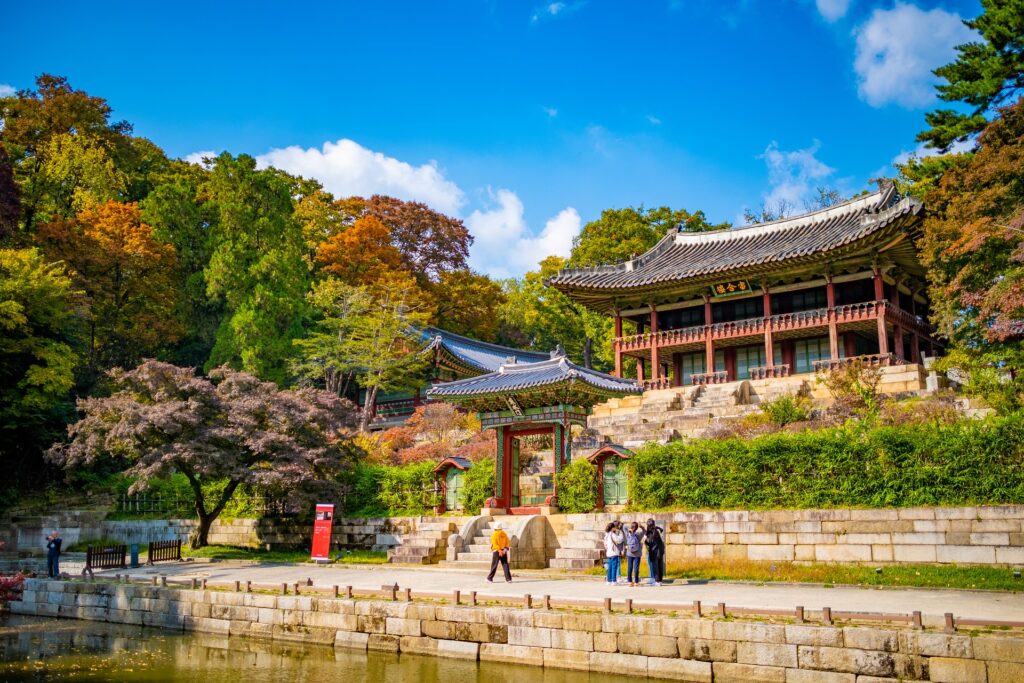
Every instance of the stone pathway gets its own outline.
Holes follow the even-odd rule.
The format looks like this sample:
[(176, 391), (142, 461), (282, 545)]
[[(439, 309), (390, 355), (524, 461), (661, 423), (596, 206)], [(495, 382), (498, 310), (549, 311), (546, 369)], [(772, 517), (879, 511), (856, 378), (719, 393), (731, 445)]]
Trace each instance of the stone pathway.
[(269, 584), (303, 582), (310, 577), (316, 586), (351, 586), (364, 589), (376, 589), (397, 583), (401, 588), (431, 592), (477, 591), (479, 597), (521, 597), (525, 594), (575, 599), (630, 598), (643, 603), (687, 605), (698, 599), (710, 610), (720, 601), (730, 606), (769, 609), (791, 609), (799, 604), (813, 611), (828, 605), (832, 610), (898, 613), (922, 612), (928, 624), (941, 624), (945, 611), (964, 618), (1024, 621), (1024, 593), (922, 589), (836, 587), (828, 588), (817, 585), (762, 585), (720, 582), (637, 587), (607, 586), (603, 581), (584, 578), (558, 578), (521, 571), (515, 572), (513, 584), (505, 584), (499, 571), (494, 584), (487, 583), (483, 574), (452, 569), (397, 567), (386, 565), (349, 566), (274, 564), (184, 562), (132, 569), (132, 575), (160, 574), (175, 578), (205, 578), (211, 581), (250, 581)]

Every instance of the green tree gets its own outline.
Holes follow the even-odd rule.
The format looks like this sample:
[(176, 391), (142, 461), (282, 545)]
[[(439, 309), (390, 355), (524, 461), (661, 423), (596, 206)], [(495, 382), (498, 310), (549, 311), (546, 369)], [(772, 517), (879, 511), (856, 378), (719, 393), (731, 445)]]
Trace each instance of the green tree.
[(218, 329), (206, 368), (227, 364), (280, 384), (285, 381), (287, 364), (293, 352), (292, 340), (301, 336), (306, 313), (305, 298), (310, 277), (301, 225), (293, 217), (293, 191), (297, 188), (295, 179), (275, 169), (256, 170), (256, 160), (246, 154), (236, 157), (225, 152), (216, 158), (208, 178), (199, 190), (207, 196), (215, 218), (210, 233), (210, 257), (205, 273), (208, 294), (215, 302), (223, 302), (227, 312)]
[[(596, 313), (574, 302), (562, 293), (544, 285), (544, 279), (552, 276), (566, 266), (566, 260), (556, 256), (550, 256), (541, 261), (539, 270), (526, 273), (521, 279), (508, 280), (505, 284), (506, 302), (501, 308), (502, 319), (506, 326), (520, 334), (528, 347), (540, 351), (551, 351), (560, 345), (571, 359), (588, 367), (607, 369), (612, 368), (611, 346), (612, 322), (609, 317)], [(501, 339), (507, 343), (516, 343), (515, 339), (509, 340)]]
[(431, 286), (430, 290), (436, 302), (436, 324), (441, 328), (488, 342), (493, 342), (497, 339), (500, 325), (499, 312), (506, 299), (501, 284), (486, 275), (477, 273), (467, 269), (442, 272), (439, 283)]
[(942, 101), (966, 104), (966, 113), (950, 109), (941, 109), (927, 113), (925, 117), (929, 128), (918, 135), (918, 140), (945, 152), (956, 142), (966, 140), (983, 130), (999, 106), (1012, 103), (1024, 90), (1024, 0), (982, 0), (983, 13), (977, 17), (964, 22), (966, 26), (980, 33), (981, 40), (958, 46), (956, 60), (935, 70), (935, 74), (946, 81), (936, 87)]
[(369, 310), (372, 303), (370, 294), (365, 288), (349, 285), (335, 278), (329, 278), (314, 283), (307, 297), (312, 313), (313, 321), (310, 332), (304, 337), (294, 341), (298, 353), (291, 363), (291, 370), (301, 383), (322, 388), (339, 396), (347, 396), (359, 366), (350, 349), (353, 333), (362, 316)]
[(600, 493), (598, 475), (595, 466), (585, 459), (581, 458), (575, 460), (557, 475), (558, 492), (557, 497), (558, 508), (562, 512), (569, 514), (589, 513), (595, 509)]
[(607, 209), (603, 211), (600, 218), (585, 225), (579, 235), (574, 240), (572, 252), (567, 265), (571, 267), (598, 265), (622, 262), (644, 253), (652, 247), (670, 230), (680, 226), (686, 232), (701, 232), (731, 228), (731, 223), (711, 224), (702, 211), (691, 213), (683, 209), (675, 210), (665, 207), (646, 209), (642, 206), (637, 208)]
[(8, 484), (14, 483), (34, 465), (33, 458), (58, 435), (72, 408), (70, 393), (75, 381), (75, 369), (80, 360), (75, 337), (77, 305), (72, 283), (63, 265), (48, 262), (38, 250), (34, 249), (0, 249), (0, 462)]
[(177, 254), (177, 268), (174, 274), (174, 287), (179, 293), (176, 317), (180, 322), (183, 331), (180, 341), (169, 349), (167, 358), (177, 364), (191, 367), (202, 366), (208, 359), (214, 344), (217, 330), (225, 314), (223, 301), (208, 296), (206, 274), (212, 252), (212, 233), (219, 215), (212, 203), (206, 201), (199, 191), (209, 173), (199, 166), (175, 161), (170, 170), (157, 181), (155, 187), (141, 203), (143, 221), (152, 226), (154, 237), (174, 246)]

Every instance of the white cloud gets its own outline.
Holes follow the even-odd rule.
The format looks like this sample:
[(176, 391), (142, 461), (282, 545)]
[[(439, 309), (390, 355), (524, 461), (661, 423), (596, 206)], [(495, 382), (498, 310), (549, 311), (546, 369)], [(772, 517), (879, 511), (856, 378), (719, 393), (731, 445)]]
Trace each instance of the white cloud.
[(653, 125), (659, 125), (662, 123), (661, 119), (657, 117), (649, 114), (646, 118), (649, 123)]
[(549, 107), (542, 107), (543, 111), (547, 114), (548, 117), (553, 118), (557, 117), (559, 112), (557, 108)]
[(538, 235), (531, 232), (525, 221), (523, 204), (515, 192), (507, 189), (499, 189), (490, 196), (497, 205), (487, 210), (475, 210), (465, 221), (475, 240), (470, 250), (470, 263), (472, 267), (495, 277), (506, 277), (520, 274), (536, 267), (540, 260), (551, 255), (568, 257), (572, 246), (572, 240), (580, 231), (581, 219), (575, 208), (567, 207), (547, 222)]
[(207, 166), (203, 159), (210, 158), (214, 158), (219, 155), (217, 153), (211, 150), (205, 150), (192, 153), (184, 157), (183, 161), (203, 166)]
[(546, 3), (535, 8), (531, 16), (531, 22), (536, 23), (544, 20), (566, 15), (579, 9), (585, 4), (586, 0), (581, 0), (576, 2), (566, 2), (556, 1)]
[(0, 98), (5, 97), (9, 97), (15, 95), (17, 91), (12, 85), (0, 83)]
[[(820, 142), (815, 140), (810, 147), (791, 151), (781, 150), (777, 142), (771, 142), (759, 158), (764, 159), (768, 170), (769, 190), (762, 195), (764, 206), (776, 211), (781, 204), (787, 205), (791, 214), (803, 212), (806, 202), (814, 198), (817, 187), (825, 185), (827, 179), (835, 173), (835, 169), (821, 162), (816, 156), (820, 148)], [(737, 224), (746, 223), (741, 213), (737, 218)]]
[[(894, 167), (899, 164), (903, 164), (912, 158), (922, 159), (926, 157), (937, 156), (941, 154), (938, 150), (927, 146), (926, 143), (921, 143), (915, 149), (902, 151), (892, 159), (891, 164)], [(975, 141), (971, 140), (954, 142), (946, 154), (957, 154), (972, 151), (975, 147)]]
[(976, 34), (963, 25), (960, 15), (936, 8), (926, 12), (915, 5), (897, 2), (891, 10), (876, 9), (865, 23), (855, 29), (856, 49), (854, 68), (858, 78), (858, 90), (861, 98), (876, 108), (893, 102), (906, 108), (925, 107), (933, 101), (935, 79), (932, 70), (951, 61), (955, 54), (955, 46), (968, 42), (976, 38)]
[(366, 148), (349, 139), (342, 139), (335, 142), (325, 142), (321, 149), (292, 146), (281, 149), (274, 149), (256, 158), (261, 167), (272, 166), (291, 173), (320, 180), (326, 190), (338, 197), (357, 195), (364, 196), (383, 194), (406, 200), (420, 201), (443, 213), (456, 215), (465, 202), (465, 194), (453, 181), (449, 180), (433, 161), (417, 166)]
[(845, 16), (850, 6), (850, 0), (815, 0), (817, 10), (826, 21), (831, 23), (837, 21)]

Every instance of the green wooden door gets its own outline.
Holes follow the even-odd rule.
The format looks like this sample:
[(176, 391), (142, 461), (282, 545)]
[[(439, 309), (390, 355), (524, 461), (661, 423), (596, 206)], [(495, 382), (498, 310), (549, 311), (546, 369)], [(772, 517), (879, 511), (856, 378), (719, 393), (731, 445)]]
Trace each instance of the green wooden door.
[(616, 457), (605, 461), (603, 477), (604, 481), (604, 505), (622, 505), (628, 503), (628, 481), (626, 467), (620, 466), (620, 462)]
[(446, 473), (446, 488), (445, 505), (447, 510), (457, 510), (462, 508), (460, 500), (463, 483), (463, 472), (456, 467), (450, 467)]
[(513, 438), (511, 442), (511, 507), (518, 507), (520, 504), (520, 490), (519, 486), (520, 474), (520, 446), (519, 439)]

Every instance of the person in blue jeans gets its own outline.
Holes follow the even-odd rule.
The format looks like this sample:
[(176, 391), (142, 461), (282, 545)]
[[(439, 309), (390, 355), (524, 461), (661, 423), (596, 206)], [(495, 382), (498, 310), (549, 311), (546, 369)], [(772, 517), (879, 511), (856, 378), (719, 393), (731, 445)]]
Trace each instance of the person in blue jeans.
[(631, 587), (635, 587), (640, 585), (640, 565), (643, 545), (642, 541), (644, 537), (644, 530), (640, 528), (638, 523), (634, 521), (624, 533), (627, 563), (627, 579)]
[(58, 532), (54, 531), (46, 537), (47, 543), (47, 561), (48, 577), (57, 579), (60, 575), (59, 561), (61, 552), (62, 540)]
[(620, 557), (622, 552), (624, 541), (623, 533), (619, 530), (613, 521), (607, 525), (604, 539), (606, 554), (607, 580), (609, 585), (616, 585), (620, 569)]
[(663, 576), (665, 545), (662, 533), (663, 529), (657, 526), (654, 519), (648, 519), (645, 535), (645, 543), (648, 549), (649, 583), (653, 585), (662, 585)]

